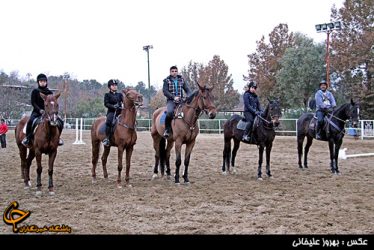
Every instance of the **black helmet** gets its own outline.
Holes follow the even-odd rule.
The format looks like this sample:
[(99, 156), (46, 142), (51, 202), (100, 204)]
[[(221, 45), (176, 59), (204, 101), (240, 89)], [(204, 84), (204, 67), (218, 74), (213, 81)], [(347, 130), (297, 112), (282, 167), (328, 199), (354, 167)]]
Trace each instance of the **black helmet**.
[(322, 84), (328, 85), (327, 84), (326, 80), (322, 79), (319, 84), (320, 87), (321, 85)]
[(47, 81), (48, 81), (47, 76), (44, 74), (39, 74), (37, 77), (37, 83), (39, 83), (39, 81), (44, 81), (42, 80)]
[(256, 82), (252, 81), (248, 84), (249, 89), (250, 88), (252, 87), (256, 89), (257, 89), (257, 85)]
[(118, 85), (118, 82), (115, 80), (112, 79), (108, 81), (108, 87), (109, 89), (111, 85)]

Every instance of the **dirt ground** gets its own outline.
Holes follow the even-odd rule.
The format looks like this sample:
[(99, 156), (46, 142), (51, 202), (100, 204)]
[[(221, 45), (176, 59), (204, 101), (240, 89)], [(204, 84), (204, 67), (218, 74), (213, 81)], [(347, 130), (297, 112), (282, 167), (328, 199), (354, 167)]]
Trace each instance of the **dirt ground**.
[[(42, 227), (46, 225), (69, 225), (75, 234), (374, 234), (374, 157), (350, 158), (340, 161), (341, 176), (332, 175), (329, 171), (329, 156), (327, 143), (314, 141), (310, 153), (308, 170), (299, 170), (297, 163), (296, 137), (276, 137), (272, 153), (272, 179), (265, 177), (263, 181), (256, 181), (258, 153), (256, 146), (242, 144), (237, 157), (237, 175), (221, 175), (223, 143), (223, 135), (199, 135), (191, 159), (189, 173), (191, 184), (176, 186), (172, 180), (162, 179), (151, 180), (154, 153), (149, 132), (139, 132), (132, 159), (130, 174), (132, 187), (116, 188), (117, 170), (117, 150), (113, 147), (108, 162), (109, 180), (104, 180), (100, 160), (97, 171), (98, 179), (96, 184), (91, 184), (91, 148), (89, 131), (84, 131), (83, 136), (84, 145), (73, 145), (75, 138), (75, 131), (63, 131), (64, 146), (60, 147), (55, 163), (54, 178), (56, 195), (50, 197), (48, 190), (47, 157), (43, 156), (43, 172), (42, 176), (43, 190), (42, 196), (35, 196), (36, 164), (34, 160), (31, 170), (32, 189), (24, 190), (20, 172), (20, 162), (14, 138), (14, 130), (8, 133), (8, 147), (0, 150), (0, 208), (2, 212), (13, 201), (18, 201), (19, 209), (32, 211), (30, 217), (22, 223)], [(345, 137), (342, 148), (348, 148), (347, 154), (366, 153), (374, 152), (374, 140), (363, 141)], [(0, 221), (0, 234), (12, 234), (12, 227)], [(172, 162), (172, 174), (175, 170), (173, 149)]]

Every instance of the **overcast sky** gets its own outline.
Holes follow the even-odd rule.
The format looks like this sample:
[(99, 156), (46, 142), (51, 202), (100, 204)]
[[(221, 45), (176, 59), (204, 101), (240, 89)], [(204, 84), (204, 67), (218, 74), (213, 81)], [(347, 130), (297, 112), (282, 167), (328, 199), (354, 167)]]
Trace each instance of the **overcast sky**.
[(150, 71), (151, 83), (159, 89), (162, 85), (162, 80), (169, 75), (169, 67), (176, 64), (180, 69), (191, 61), (207, 64), (216, 55), (220, 56), (229, 67), (229, 71), (233, 76), (235, 88), (241, 90), (244, 83), (242, 76), (248, 72), (247, 54), (255, 52), (256, 42), (263, 35), (267, 36), (279, 23), (287, 23), (290, 31), (303, 33), (312, 38), (317, 42), (323, 42), (326, 38), (326, 33), (316, 33), (314, 25), (330, 21), (330, 10), (334, 3), (340, 9), (344, 0), (217, 0), (213, 1), (197, 0), (104, 0), (100, 1), (94, 0), (2, 0), (0, 16), (0, 70), (8, 74), (12, 71), (18, 71), (21, 76), (31, 73), (34, 79), (41, 72), (51, 75), (61, 75), (66, 71), (79, 80), (93, 79), (105, 84), (111, 77), (134, 85), (141, 80), (148, 85), (147, 54), (143, 49), (143, 45), (153, 45), (150, 55)]

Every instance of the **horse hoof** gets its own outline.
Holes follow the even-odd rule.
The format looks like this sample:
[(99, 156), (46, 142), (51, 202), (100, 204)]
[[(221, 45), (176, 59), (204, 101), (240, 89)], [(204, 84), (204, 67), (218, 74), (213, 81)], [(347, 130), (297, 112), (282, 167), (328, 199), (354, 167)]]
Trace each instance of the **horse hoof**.
[(36, 196), (41, 196), (42, 195), (42, 191), (36, 191)]
[(49, 194), (49, 195), (54, 196), (55, 194), (55, 192), (54, 191), (50, 191)]
[(28, 181), (27, 185), (30, 187), (32, 186), (31, 181)]
[(233, 168), (232, 174), (236, 175), (237, 173), (237, 172), (236, 168)]
[(263, 178), (262, 177), (258, 177), (257, 180), (259, 181), (263, 181)]
[(158, 178), (158, 174), (153, 174), (152, 176), (152, 180), (157, 179)]
[(120, 189), (122, 189), (122, 185), (121, 184), (117, 184), (117, 188)]
[(227, 175), (227, 173), (228, 172), (224, 171), (223, 170), (222, 175)]
[(128, 184), (127, 186), (128, 188), (132, 188), (133, 187), (132, 184)]
[(96, 184), (97, 182), (97, 180), (96, 179), (92, 179), (92, 184)]
[(188, 182), (184, 182), (184, 186), (185, 185), (189, 186), (190, 184), (189, 180)]
[(180, 186), (180, 183), (178, 182), (174, 184), (177, 186)]

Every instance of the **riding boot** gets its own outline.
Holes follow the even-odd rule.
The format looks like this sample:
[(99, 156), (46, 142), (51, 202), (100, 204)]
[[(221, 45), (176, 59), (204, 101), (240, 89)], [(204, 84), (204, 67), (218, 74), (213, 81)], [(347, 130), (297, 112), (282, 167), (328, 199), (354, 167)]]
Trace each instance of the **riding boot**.
[[(63, 129), (64, 123), (62, 119), (60, 118), (58, 118), (59, 123), (58, 125), (59, 135), (61, 136), (62, 131)], [(60, 138), (59, 139), (58, 145), (60, 146), (64, 145), (64, 141)]]
[(318, 122), (317, 124), (316, 133), (316, 138), (317, 140), (321, 140), (322, 136), (321, 138), (321, 126)]
[(166, 139), (170, 136), (171, 128), (171, 123), (172, 119), (167, 115), (165, 119), (165, 130), (163, 135), (165, 139), (166, 137)]
[(248, 122), (244, 132), (242, 139), (242, 141), (247, 142), (251, 141), (250, 140), (250, 134), (249, 136), (251, 124), (249, 123)]
[(31, 132), (32, 128), (31, 129), (32, 125), (32, 121), (28, 121), (26, 127), (26, 135), (24, 139), (23, 139), (21, 143), (26, 147), (29, 147), (30, 142), (32, 135), (32, 130)]
[(108, 147), (109, 145), (110, 147), (110, 140), (111, 128), (107, 123), (106, 125), (106, 138), (102, 141), (104, 146)]

